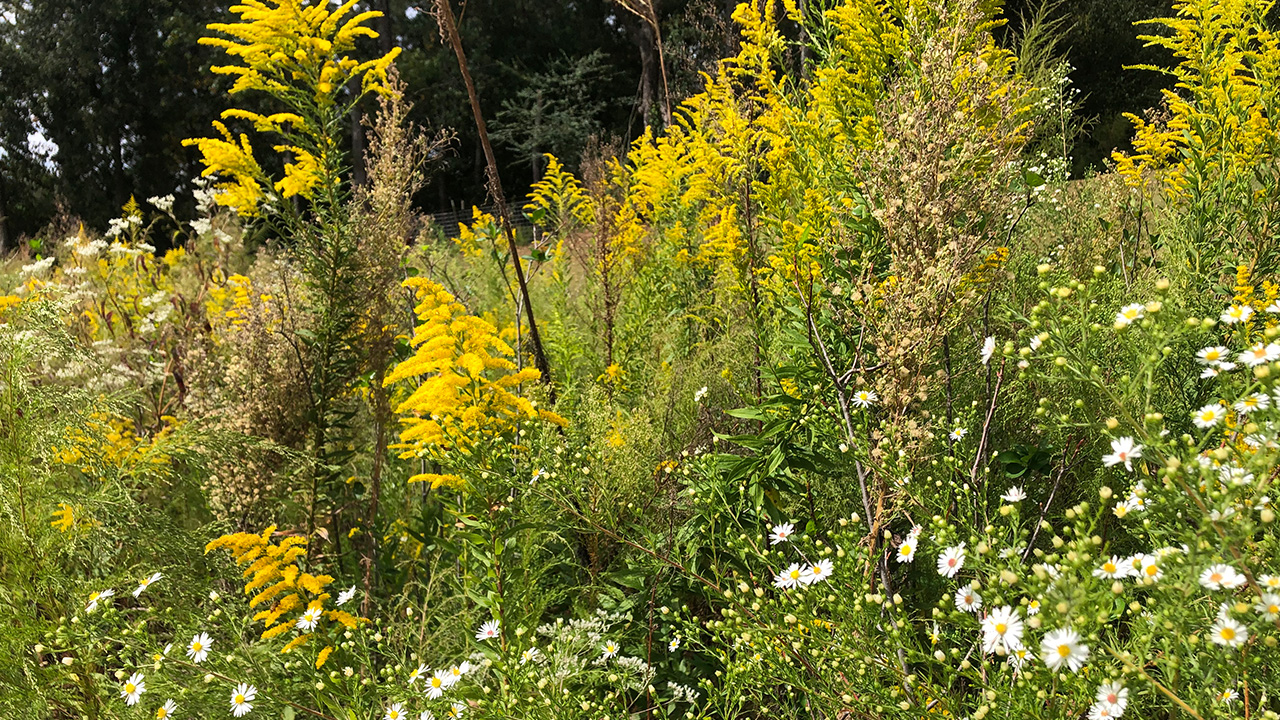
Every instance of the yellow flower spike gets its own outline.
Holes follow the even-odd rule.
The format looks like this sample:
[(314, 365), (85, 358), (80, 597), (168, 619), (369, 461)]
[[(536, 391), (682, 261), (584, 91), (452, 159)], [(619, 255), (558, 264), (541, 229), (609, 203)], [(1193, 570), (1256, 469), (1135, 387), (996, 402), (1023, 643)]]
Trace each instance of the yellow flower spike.
[(333, 646), (325, 646), (319, 653), (315, 662), (315, 668), (318, 670), (322, 668), (333, 651), (334, 650)]

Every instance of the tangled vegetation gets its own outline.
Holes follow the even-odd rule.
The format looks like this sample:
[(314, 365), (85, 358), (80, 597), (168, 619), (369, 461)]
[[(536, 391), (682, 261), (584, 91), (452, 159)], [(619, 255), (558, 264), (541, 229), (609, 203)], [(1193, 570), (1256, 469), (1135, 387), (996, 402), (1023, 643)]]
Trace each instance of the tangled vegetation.
[[(1000, 4), (986, 0), (741, 3), (735, 14), (742, 42), (661, 132), (647, 132), (622, 152), (595, 151), (575, 175), (554, 156), (520, 207), (533, 232), (513, 228), (507, 207), (449, 229), (416, 215), (412, 201), (445, 137), (413, 127), (391, 52), (367, 61), (352, 57), (377, 13), (294, 0), (248, 0), (205, 41), (231, 56), (232, 93), (262, 111), (227, 109), (213, 138), (191, 139), (207, 169), (193, 184), (198, 217), (178, 218), (172, 195), (129, 203), (107, 229), (53, 228), (0, 268), (0, 716), (18, 718), (273, 717), (335, 720), (721, 718), (1280, 718), (1280, 549), (1272, 487), (1280, 467), (1280, 273), (1270, 218), (1280, 191), (1273, 112), (1280, 55), (1265, 0), (1178, 0), (1148, 40), (1171, 50), (1177, 87), (1135, 127), (1134, 152), (1115, 154), (1114, 173), (1068, 179), (1075, 98), (1061, 65), (1029, 33), (1011, 48), (996, 43)], [(356, 101), (377, 97), (364, 157), (350, 158), (340, 141)]]

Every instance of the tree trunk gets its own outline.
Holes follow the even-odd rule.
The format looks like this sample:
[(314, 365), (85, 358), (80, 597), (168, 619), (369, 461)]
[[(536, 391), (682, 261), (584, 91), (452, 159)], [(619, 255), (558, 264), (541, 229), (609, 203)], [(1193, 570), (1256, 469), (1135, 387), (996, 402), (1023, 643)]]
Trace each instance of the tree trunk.
[(646, 130), (654, 126), (654, 112), (658, 82), (657, 54), (655, 50), (655, 38), (651, 27), (641, 19), (632, 16), (630, 20), (634, 29), (633, 33), (639, 52), (641, 64), (641, 74), (639, 92), (643, 120)]

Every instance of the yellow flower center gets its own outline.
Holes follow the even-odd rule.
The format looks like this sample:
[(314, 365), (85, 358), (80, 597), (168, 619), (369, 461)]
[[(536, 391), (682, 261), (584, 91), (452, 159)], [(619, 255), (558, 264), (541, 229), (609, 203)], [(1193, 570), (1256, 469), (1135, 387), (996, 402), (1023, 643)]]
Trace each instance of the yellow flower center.
[(157, 710), (156, 717), (162, 719), (168, 716), (168, 712), (163, 706)]
[(388, 712), (388, 717), (391, 720), (397, 720), (399, 717), (399, 713), (393, 710)]
[(1145, 570), (1145, 573), (1149, 576), (1154, 577), (1159, 571), (1158, 566), (1153, 564), (1148, 566)]
[(1210, 577), (1211, 582), (1217, 583), (1221, 582), (1223, 578), (1222, 574), (1215, 572)]
[(1230, 627), (1224, 627), (1220, 632), (1220, 636), (1225, 640), (1229, 641), (1235, 639), (1236, 633), (1234, 629)]
[(996, 632), (1002, 636), (1007, 630), (1007, 625), (1003, 623), (998, 623), (995, 627)]
[(127, 694), (133, 694), (136, 690), (136, 686), (132, 683), (125, 683), (125, 690)]
[(1217, 349), (1209, 352), (1205, 355), (1205, 359), (1212, 361), (1219, 360), (1221, 356)]
[(1267, 612), (1271, 614), (1280, 614), (1280, 605), (1274, 604), (1270, 604), (1267, 608)]
[(199, 653), (202, 649), (202, 644), (199, 642), (193, 642), (191, 647), (193, 651)]
[(1117, 569), (1115, 565), (1110, 562), (1104, 564), (1103, 568), (1106, 573), (1115, 573)]
[(791, 570), (790, 575), (791, 579), (797, 579), (801, 576), (801, 571), (797, 570)]
[(235, 704), (242, 704), (245, 702), (245, 698), (243, 694), (237, 694), (234, 699)]
[(912, 551), (911, 544), (904, 544), (901, 549), (901, 553), (904, 555), (910, 555)]
[(1066, 644), (1058, 645), (1057, 652), (1060, 657), (1064, 658), (1068, 657), (1071, 653), (1071, 649), (1070, 645)]

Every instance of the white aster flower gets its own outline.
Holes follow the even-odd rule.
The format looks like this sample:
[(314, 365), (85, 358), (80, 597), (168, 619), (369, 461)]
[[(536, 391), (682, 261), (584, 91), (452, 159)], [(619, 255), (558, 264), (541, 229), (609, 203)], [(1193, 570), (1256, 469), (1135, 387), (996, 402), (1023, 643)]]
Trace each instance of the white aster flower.
[(1127, 707), (1129, 690), (1119, 681), (1114, 681), (1100, 685), (1094, 697), (1097, 703), (1105, 703), (1119, 710), (1111, 717), (1119, 717)]
[(1222, 406), (1218, 404), (1208, 404), (1193, 413), (1193, 424), (1197, 427), (1205, 429), (1211, 428), (1217, 425), (1222, 419), (1224, 414)]
[(601, 646), (602, 654), (600, 660), (607, 660), (616, 656), (620, 649), (617, 643), (613, 641), (607, 641)]
[(955, 604), (958, 609), (967, 612), (975, 612), (982, 607), (982, 599), (979, 593), (967, 584), (957, 590), (954, 597)]
[(520, 662), (522, 665), (532, 661), (537, 661), (540, 656), (540, 651), (535, 647), (530, 647), (522, 652)]
[(1024, 624), (1017, 612), (1011, 606), (1003, 606), (994, 610), (983, 619), (981, 626), (983, 633), (983, 646), (985, 652), (990, 653), (1003, 651), (1007, 653), (1021, 648)]
[(167, 699), (163, 705), (157, 709), (155, 716), (158, 720), (167, 720), (175, 714), (177, 707), (172, 699)]
[(957, 572), (963, 567), (966, 556), (965, 545), (962, 543), (959, 545), (947, 548), (939, 556), (937, 562), (937, 569), (939, 574), (948, 578), (954, 578)]
[(909, 563), (913, 562), (918, 546), (917, 538), (913, 535), (909, 535), (901, 544), (898, 548), (896, 558), (899, 563)]
[(1132, 437), (1125, 436), (1111, 441), (1112, 454), (1105, 455), (1102, 459), (1105, 467), (1111, 467), (1122, 463), (1128, 471), (1132, 471), (1132, 460), (1141, 458), (1143, 446), (1135, 443)]
[(1221, 323), (1230, 324), (1242, 323), (1248, 321), (1253, 313), (1253, 308), (1248, 305), (1236, 305), (1232, 304), (1220, 316)]
[(981, 352), (981, 361), (983, 365), (987, 365), (995, 351), (996, 344), (994, 336), (987, 336), (984, 340)]
[(1197, 360), (1201, 363), (1210, 366), (1217, 366), (1229, 357), (1229, 348), (1222, 346), (1210, 346), (1201, 349), (1197, 353)]
[(1091, 705), (1087, 715), (1087, 720), (1113, 720), (1121, 715), (1123, 711), (1114, 706), (1104, 702), (1096, 702)]
[(1130, 570), (1131, 566), (1126, 566), (1125, 562), (1117, 556), (1111, 556), (1109, 560), (1104, 561), (1102, 565), (1092, 571), (1093, 576), (1104, 579), (1117, 579), (1125, 577), (1130, 574)]
[(1253, 393), (1237, 401), (1233, 406), (1236, 411), (1241, 414), (1247, 414), (1257, 411), (1267, 410), (1270, 406), (1271, 402), (1270, 396), (1264, 393)]
[(787, 589), (796, 587), (804, 583), (804, 578), (806, 571), (797, 563), (793, 563), (788, 569), (777, 574), (774, 579), (774, 584), (776, 588)]
[(87, 613), (93, 613), (99, 607), (99, 602), (104, 601), (114, 596), (114, 589), (106, 589), (99, 592), (95, 592), (90, 595), (86, 610)]
[(383, 720), (404, 720), (405, 716), (402, 703), (393, 703), (386, 709)]
[(1238, 360), (1249, 367), (1255, 367), (1267, 363), (1273, 362), (1280, 358), (1280, 344), (1274, 343), (1270, 343), (1266, 344), (1259, 342), (1248, 350), (1240, 353)]
[(408, 683), (411, 687), (415, 682), (429, 671), (428, 668), (423, 664), (419, 664), (409, 675), (408, 679)]
[(356, 587), (353, 585), (346, 590), (340, 592), (337, 598), (336, 603), (337, 606), (341, 606), (353, 599), (356, 593)]
[(833, 561), (829, 559), (823, 559), (809, 566), (807, 573), (802, 578), (802, 582), (807, 585), (815, 584), (827, 580), (833, 571)]
[(703, 386), (695, 392), (693, 397), (695, 403), (699, 403), (705, 398), (709, 391), (707, 386)]
[(127, 705), (131, 706), (138, 703), (141, 695), (145, 692), (145, 688), (144, 675), (140, 673), (134, 673), (122, 684), (120, 693), (122, 698), (124, 698)]
[(1213, 643), (1226, 647), (1233, 648), (1239, 647), (1248, 640), (1248, 631), (1243, 625), (1228, 617), (1220, 616), (1211, 629), (1211, 639)]
[(485, 641), (500, 637), (500, 625), (498, 620), (494, 619), (482, 624), (475, 634), (476, 641)]
[(1130, 304), (1123, 307), (1117, 313), (1114, 325), (1117, 329), (1122, 329), (1129, 326), (1131, 323), (1144, 317), (1145, 313), (1145, 307), (1141, 304)]
[(959, 442), (969, 432), (964, 428), (956, 428), (949, 433), (949, 439), (954, 442)]
[(252, 702), (256, 696), (256, 687), (252, 685), (241, 683), (233, 691), (230, 702), (231, 713), (236, 717), (241, 717), (252, 711), (253, 707)]
[(853, 395), (850, 401), (856, 406), (862, 408), (867, 408), (879, 400), (878, 395), (873, 391), (863, 389), (857, 392)]
[(1058, 671), (1065, 665), (1072, 672), (1078, 672), (1087, 660), (1089, 655), (1089, 647), (1083, 644), (1080, 635), (1070, 628), (1049, 631), (1043, 639), (1041, 645), (1041, 654), (1050, 670)]
[(793, 523), (786, 523), (776, 525), (771, 528), (771, 533), (769, 536), (770, 545), (776, 545), (776, 544), (789, 541), (790, 537), (794, 532), (794, 527)]
[(1259, 601), (1254, 607), (1266, 620), (1273, 621), (1280, 616), (1280, 594), (1269, 592), (1261, 594)]
[(162, 573), (157, 572), (152, 574), (148, 577), (140, 581), (139, 586), (133, 591), (133, 595), (135, 598), (139, 597), (141, 593), (148, 589), (150, 585), (157, 581), (163, 577)]
[(322, 609), (318, 607), (309, 607), (296, 622), (296, 628), (303, 631), (308, 632), (313, 631), (316, 627), (322, 615)]
[(1006, 493), (1001, 496), (1001, 499), (1009, 503), (1016, 503), (1026, 499), (1027, 496), (1021, 486), (1013, 486), (1008, 489)]
[(186, 655), (196, 664), (202, 662), (206, 659), (211, 647), (213, 643), (213, 639), (205, 633), (201, 632), (194, 635), (186, 651)]
[(1211, 590), (1232, 589), (1238, 588), (1247, 582), (1244, 577), (1230, 566), (1225, 564), (1217, 564), (1204, 569), (1199, 578), (1199, 583), (1204, 587)]
[(424, 682), (424, 692), (429, 699), (438, 699), (450, 685), (447, 671), (436, 671), (432, 676)]
[(677, 650), (681, 645), (681, 639), (677, 636), (672, 639), (669, 643), (668, 648), (669, 652), (673, 652)]

